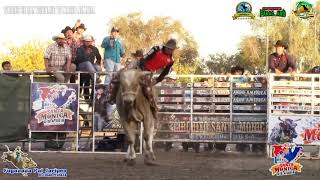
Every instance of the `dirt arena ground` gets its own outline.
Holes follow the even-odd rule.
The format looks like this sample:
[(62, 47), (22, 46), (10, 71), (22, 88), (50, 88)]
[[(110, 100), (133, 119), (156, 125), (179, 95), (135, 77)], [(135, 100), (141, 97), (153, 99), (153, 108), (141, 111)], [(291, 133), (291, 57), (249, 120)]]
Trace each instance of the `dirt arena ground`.
[[(272, 177), (268, 170), (272, 164), (272, 160), (262, 155), (250, 154), (244, 154), (228, 152), (219, 153), (215, 152), (204, 152), (196, 153), (191, 150), (188, 152), (183, 152), (179, 149), (174, 149), (167, 153), (162, 149), (157, 149), (156, 152), (158, 166), (148, 166), (144, 165), (142, 156), (138, 154), (137, 162), (134, 167), (127, 166), (123, 161), (125, 155), (95, 154), (73, 154), (51, 153), (28, 153), (31, 158), (37, 162), (39, 168), (66, 168), (68, 171), (68, 178), (59, 178), (47, 177), (50, 179), (63, 179), (86, 180), (151, 180), (182, 180), (186, 179), (195, 180), (266, 180), (272, 179), (291, 180), (299, 179), (308, 180), (320, 180), (320, 160), (300, 160), (300, 163), (304, 166), (301, 174), (283, 177)], [(21, 174), (13, 175), (4, 174), (2, 171), (3, 168), (13, 168), (10, 164), (2, 162), (0, 164), (1, 171), (0, 178), (2, 180), (40, 179), (34, 174), (24, 178)]]

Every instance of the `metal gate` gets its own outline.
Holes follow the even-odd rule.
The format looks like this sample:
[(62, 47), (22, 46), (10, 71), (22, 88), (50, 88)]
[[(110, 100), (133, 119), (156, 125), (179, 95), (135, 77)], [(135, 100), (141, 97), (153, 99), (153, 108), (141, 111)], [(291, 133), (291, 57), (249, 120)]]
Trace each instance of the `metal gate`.
[(160, 110), (155, 141), (201, 142), (247, 143), (265, 143), (267, 135), (266, 127), (267, 119), (267, 82), (265, 76), (236, 76), (214, 75), (209, 76), (199, 75), (182, 75), (177, 77), (185, 82), (178, 81), (164, 82), (158, 85), (158, 104)]

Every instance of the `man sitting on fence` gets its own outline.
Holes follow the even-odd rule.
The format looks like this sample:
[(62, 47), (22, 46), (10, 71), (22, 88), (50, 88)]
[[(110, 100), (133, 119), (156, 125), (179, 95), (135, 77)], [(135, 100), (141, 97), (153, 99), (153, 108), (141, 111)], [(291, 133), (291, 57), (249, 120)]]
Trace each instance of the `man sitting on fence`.
[[(67, 83), (69, 80), (71, 75), (70, 72), (75, 72), (76, 68), (77, 67), (73, 64), (71, 62), (72, 55), (69, 46), (65, 44), (65, 37), (63, 33), (58, 34), (58, 35), (53, 37), (54, 43), (52, 44), (46, 49), (44, 59), (46, 71), (52, 73), (55, 77), (57, 82), (62, 83)], [(65, 75), (64, 73), (58, 71), (63, 71), (67, 73)]]
[(284, 73), (290, 73), (294, 74), (296, 71), (296, 66), (295, 62), (292, 57), (286, 51), (288, 48), (287, 44), (280, 40), (278, 40), (274, 46), (276, 52), (272, 53), (269, 57), (269, 70), (270, 72), (279, 74)]
[[(102, 59), (98, 49), (95, 46), (91, 45), (91, 44), (93, 40), (92, 36), (88, 35), (85, 35), (83, 39), (83, 45), (79, 48), (78, 48), (76, 53), (76, 57), (75, 61), (79, 68), (79, 70), (88, 72), (92, 73), (90, 75), (93, 81), (94, 77), (94, 73), (99, 72), (101, 72), (101, 59)], [(97, 83), (100, 83), (101, 81), (98, 74), (97, 73), (96, 79)], [(96, 62), (94, 62), (95, 60), (96, 58)]]

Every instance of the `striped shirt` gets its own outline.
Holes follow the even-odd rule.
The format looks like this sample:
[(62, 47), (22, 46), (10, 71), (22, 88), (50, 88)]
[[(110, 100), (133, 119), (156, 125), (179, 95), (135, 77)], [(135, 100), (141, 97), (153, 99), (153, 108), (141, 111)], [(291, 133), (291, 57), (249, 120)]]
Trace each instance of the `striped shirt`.
[(63, 47), (61, 47), (55, 42), (48, 47), (45, 52), (45, 59), (48, 59), (48, 66), (53, 67), (61, 67), (65, 65), (67, 61), (67, 60), (72, 58), (72, 55), (70, 47), (68, 45), (64, 44)]
[(74, 63), (76, 57), (76, 53), (77, 49), (78, 48), (82, 45), (81, 41), (77, 41), (77, 40), (73, 38), (71, 39), (67, 39), (66, 44), (67, 42), (67, 46), (68, 44), (71, 50), (72, 56), (71, 62), (72, 61)]

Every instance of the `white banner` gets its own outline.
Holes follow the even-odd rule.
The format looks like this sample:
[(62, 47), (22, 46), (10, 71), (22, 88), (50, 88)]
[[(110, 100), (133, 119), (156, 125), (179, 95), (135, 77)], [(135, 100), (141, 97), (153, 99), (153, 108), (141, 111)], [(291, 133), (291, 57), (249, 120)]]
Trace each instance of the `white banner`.
[(316, 117), (290, 116), (269, 116), (268, 127), (268, 144), (275, 144), (292, 143), (304, 145), (320, 145), (320, 117)]

